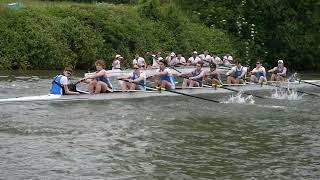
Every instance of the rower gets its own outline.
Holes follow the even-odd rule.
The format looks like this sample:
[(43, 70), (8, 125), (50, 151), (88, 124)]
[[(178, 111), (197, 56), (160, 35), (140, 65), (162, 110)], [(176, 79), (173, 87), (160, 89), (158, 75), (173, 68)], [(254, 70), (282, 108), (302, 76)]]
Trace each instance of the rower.
[(241, 65), (241, 63), (239, 59), (237, 59), (235, 63), (236, 66), (235, 66), (230, 70), (226, 73), (227, 79), (227, 83), (230, 84), (241, 84), (239, 83), (243, 84), (244, 83), (244, 79), (247, 71), (247, 68)]
[(271, 77), (271, 81), (284, 81), (284, 77), (286, 77), (287, 69), (288, 68), (284, 67), (284, 63), (283, 60), (278, 60), (278, 66), (273, 68), (274, 69), (272, 69), (267, 72), (273, 73)]
[(216, 64), (214, 63), (210, 63), (209, 65), (210, 69), (206, 72), (205, 73), (204, 75), (205, 79), (205, 83), (214, 86), (218, 85), (222, 85), (221, 77), (219, 73), (216, 68)]
[(112, 70), (118, 70), (116, 69), (120, 70), (121, 68), (121, 60), (124, 58), (122, 56), (118, 54), (119, 55), (116, 55), (114, 60), (113, 61), (112, 66)]
[(105, 64), (103, 60), (98, 60), (95, 62), (96, 70), (98, 70), (94, 74), (84, 78), (83, 80), (87, 80), (85, 81), (90, 84), (88, 86), (89, 94), (93, 94), (94, 93), (96, 94), (101, 93), (110, 92), (114, 91), (111, 89), (113, 88), (111, 83), (108, 77), (107, 72), (104, 68), (105, 66)]
[(188, 77), (183, 80), (182, 88), (188, 87), (201, 87), (204, 75), (204, 71), (202, 69), (202, 63), (200, 62), (198, 62), (194, 71), (186, 73), (179, 74), (180, 77)]
[(72, 73), (72, 69), (68, 67), (66, 67), (63, 72), (63, 73), (56, 76), (55, 77), (52, 82), (51, 91), (50, 89), (50, 94), (70, 95), (78, 95), (81, 93), (77, 92), (71, 91), (68, 86), (70, 77), (71, 77)]
[(174, 79), (173, 75), (171, 71), (167, 66), (167, 62), (165, 60), (161, 60), (157, 63), (159, 63), (159, 69), (157, 69), (156, 73), (151, 76), (159, 76), (160, 78), (160, 80), (157, 80), (155, 81), (156, 85), (164, 89), (168, 89), (171, 90), (175, 89), (175, 86)]
[(187, 64), (188, 65), (195, 65), (202, 60), (198, 57), (197, 52), (198, 51), (193, 51), (192, 56), (188, 59)]
[(145, 60), (142, 56), (141, 58), (137, 52), (135, 55), (135, 57), (132, 62), (134, 64), (132, 65), (137, 65), (143, 68), (146, 68), (145, 64)]
[(141, 67), (138, 65), (134, 65), (133, 68), (135, 70), (127, 75), (116, 78), (119, 80), (119, 84), (121, 87), (122, 91), (133, 90), (141, 90), (145, 91), (146, 89), (146, 74), (143, 72), (141, 72)]
[(256, 66), (251, 72), (251, 76), (250, 81), (254, 83), (259, 82), (257, 83), (261, 84), (265, 82), (267, 82), (266, 75), (266, 71), (264, 67), (262, 65), (260, 61), (258, 61), (256, 62)]

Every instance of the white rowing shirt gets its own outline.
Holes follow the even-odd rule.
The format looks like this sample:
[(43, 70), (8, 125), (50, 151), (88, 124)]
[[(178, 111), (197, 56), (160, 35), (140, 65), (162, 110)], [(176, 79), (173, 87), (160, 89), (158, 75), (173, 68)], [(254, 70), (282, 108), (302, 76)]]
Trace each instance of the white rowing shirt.
[(135, 59), (133, 59), (132, 63), (134, 64), (132, 65), (137, 65), (141, 66), (141, 67), (145, 65), (145, 61), (144, 58), (140, 57), (139, 56), (138, 61), (135, 57)]
[(194, 58), (192, 55), (188, 60), (192, 65), (196, 65), (197, 63), (201, 61), (201, 59), (197, 56)]

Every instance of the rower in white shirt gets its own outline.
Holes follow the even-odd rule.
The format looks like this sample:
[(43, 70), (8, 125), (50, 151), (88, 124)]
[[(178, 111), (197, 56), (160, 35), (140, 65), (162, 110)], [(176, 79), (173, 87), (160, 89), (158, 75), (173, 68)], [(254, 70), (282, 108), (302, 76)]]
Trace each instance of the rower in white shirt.
[(138, 52), (136, 55), (135, 53), (135, 57), (132, 62), (134, 66), (135, 65), (138, 65), (143, 68), (147, 67), (145, 65), (145, 59), (139, 56)]
[(223, 62), (224, 66), (229, 67), (230, 67), (233, 62), (233, 58), (228, 52), (223, 58)]
[(283, 60), (278, 60), (278, 66), (277, 66), (267, 72), (272, 73), (271, 80), (272, 81), (284, 81), (284, 79), (286, 76), (287, 72), (287, 68), (283, 66), (285, 65), (284, 64)]
[(240, 60), (236, 60), (235, 65), (237, 66), (235, 66), (230, 70), (226, 73), (227, 79), (227, 83), (230, 84), (243, 84), (244, 82), (243, 78), (244, 79), (247, 72), (247, 68), (241, 65), (241, 64)]
[(120, 71), (121, 67), (121, 60), (124, 58), (120, 55), (118, 53), (115, 57), (115, 58), (112, 63), (112, 70), (116, 70), (119, 69)]
[(155, 82), (157, 86), (163, 89), (167, 89), (171, 90), (175, 89), (175, 86), (174, 79), (173, 75), (171, 71), (167, 66), (167, 62), (164, 60), (160, 60), (159, 63), (159, 69), (157, 69), (156, 73), (155, 73), (151, 76), (153, 77), (155, 76), (160, 78), (160, 80), (156, 80)]
[(204, 75), (204, 71), (202, 69), (202, 64), (203, 63), (199, 62), (196, 64), (196, 68), (191, 72), (179, 74), (178, 76), (183, 77), (185, 77), (183, 81), (182, 88), (189, 87), (202, 87), (203, 79)]
[(167, 57), (166, 60), (168, 64), (169, 67), (174, 66), (177, 64), (176, 54), (173, 52), (172, 53), (171, 51), (170, 56)]
[(138, 65), (134, 65), (133, 68), (135, 70), (127, 75), (116, 78), (119, 80), (119, 84), (121, 87), (122, 91), (133, 90), (141, 90), (145, 91), (146, 89), (146, 74), (143, 72), (141, 72), (141, 67)]
[(212, 58), (212, 62), (216, 64), (218, 66), (219, 66), (224, 64), (220, 57), (216, 55), (218, 54), (214, 53), (213, 52)]
[(256, 62), (256, 66), (251, 72), (251, 76), (250, 81), (256, 83), (254, 82), (258, 82), (260, 84), (264, 82), (267, 82), (266, 75), (266, 71), (264, 67), (262, 66), (260, 61), (258, 61)]
[(199, 55), (199, 57), (201, 60), (203, 64), (203, 66), (209, 66), (209, 62), (210, 64), (212, 62), (212, 58), (209, 54), (208, 49), (205, 49), (203, 54)]
[(152, 58), (153, 62), (152, 67), (155, 68), (159, 67), (159, 61), (163, 60), (163, 58), (161, 56), (161, 52), (157, 52), (157, 53), (152, 55)]
[(198, 51), (193, 51), (192, 56), (189, 58), (187, 63), (189, 64), (187, 65), (195, 65), (202, 60), (198, 57), (197, 52)]
[(177, 65), (186, 65), (187, 61), (186, 63), (186, 59), (181, 55), (183, 54), (178, 54), (177, 59), (176, 57), (177, 61)]

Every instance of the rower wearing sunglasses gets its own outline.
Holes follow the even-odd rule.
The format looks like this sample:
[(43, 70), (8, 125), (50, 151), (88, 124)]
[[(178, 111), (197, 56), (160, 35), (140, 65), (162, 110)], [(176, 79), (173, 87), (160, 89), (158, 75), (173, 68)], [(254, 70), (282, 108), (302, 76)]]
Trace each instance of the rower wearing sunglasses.
[(202, 63), (198, 62), (197, 64), (196, 62), (196, 69), (191, 72), (179, 74), (178, 76), (186, 78), (183, 81), (182, 87), (184, 88), (187, 87), (201, 87), (204, 75), (204, 71), (202, 69)]
[(119, 84), (121, 87), (122, 91), (133, 90), (141, 90), (145, 91), (146, 89), (146, 74), (143, 72), (141, 72), (141, 66), (137, 65), (134, 65), (133, 68), (135, 70), (127, 75), (116, 78), (119, 80)]
[(261, 84), (265, 82), (267, 82), (266, 75), (266, 71), (264, 67), (262, 65), (260, 61), (258, 61), (256, 62), (256, 66), (251, 72), (251, 76), (250, 81), (254, 83), (255, 83), (259, 82), (257, 83)]
[(72, 68), (66, 67), (63, 72), (63, 73), (56, 76), (55, 77), (52, 82), (51, 91), (50, 89), (50, 94), (70, 95), (78, 95), (81, 93), (73, 91), (72, 91), (70, 87), (67, 85), (71, 84), (69, 82), (69, 80), (72, 74)]

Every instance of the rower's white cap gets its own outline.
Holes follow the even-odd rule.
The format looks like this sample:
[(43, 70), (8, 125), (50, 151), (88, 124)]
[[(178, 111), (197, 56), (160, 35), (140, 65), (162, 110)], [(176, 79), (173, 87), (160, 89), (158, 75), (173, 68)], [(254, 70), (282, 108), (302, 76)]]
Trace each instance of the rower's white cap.
[(171, 52), (170, 56), (175, 56), (175, 53), (173, 52)]
[(278, 60), (278, 64), (283, 64), (284, 63), (283, 60)]
[(197, 51), (193, 51), (193, 54), (197, 54)]
[(156, 57), (156, 55), (152, 54), (152, 57)]
[(123, 59), (123, 57), (121, 56), (118, 58)]
[(122, 56), (118, 54), (114, 57), (116, 58), (120, 58)]

